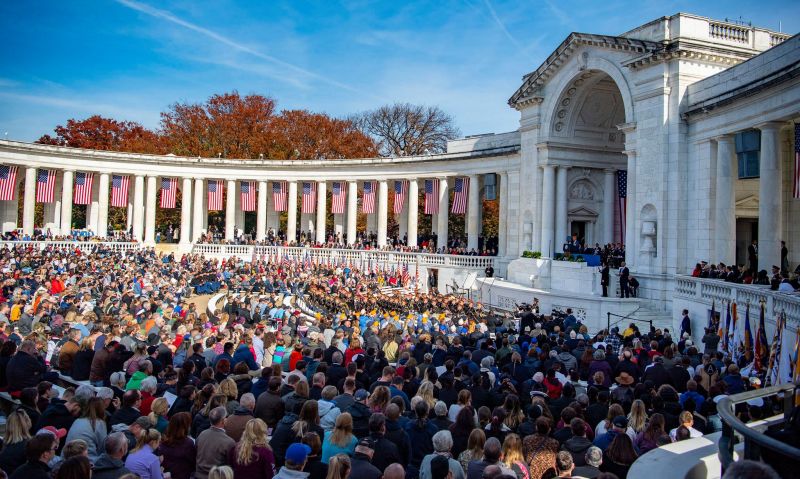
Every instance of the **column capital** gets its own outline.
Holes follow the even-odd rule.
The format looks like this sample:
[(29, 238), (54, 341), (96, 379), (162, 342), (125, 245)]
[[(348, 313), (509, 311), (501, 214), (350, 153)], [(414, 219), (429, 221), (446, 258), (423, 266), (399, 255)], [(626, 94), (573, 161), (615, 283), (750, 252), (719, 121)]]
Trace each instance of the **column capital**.
[(712, 137), (713, 140), (718, 142), (730, 142), (734, 140), (735, 134), (736, 133), (725, 133), (727, 134), (723, 134)]
[(768, 121), (754, 125), (754, 128), (758, 129), (762, 131), (767, 130), (779, 130), (790, 125), (786, 122), (776, 121)]
[(615, 174), (618, 170), (613, 168), (604, 168), (603, 171), (605, 175), (611, 175)]
[[(540, 169), (541, 168), (544, 170), (555, 170), (557, 165), (551, 164), (543, 164), (545, 165), (540, 165)], [(507, 171), (506, 174), (508, 174)]]

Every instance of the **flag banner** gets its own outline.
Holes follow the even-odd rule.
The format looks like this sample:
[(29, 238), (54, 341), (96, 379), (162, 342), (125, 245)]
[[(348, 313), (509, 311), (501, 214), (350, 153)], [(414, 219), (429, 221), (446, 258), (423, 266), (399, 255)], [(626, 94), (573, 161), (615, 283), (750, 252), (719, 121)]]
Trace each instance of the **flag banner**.
[(314, 213), (316, 210), (316, 200), (317, 186), (316, 182), (302, 182), (302, 206), (301, 213)]
[(77, 172), (75, 175), (75, 183), (73, 199), (73, 203), (76, 204), (89, 205), (92, 201), (93, 173), (81, 172)]
[(394, 214), (397, 215), (401, 214), (403, 210), (407, 194), (409, 182), (408, 180), (396, 180), (394, 183)]
[(737, 363), (742, 353), (741, 344), (742, 346), (744, 340), (743, 335), (743, 327), (738, 320), (738, 306), (736, 302), (733, 302), (731, 310), (732, 314), (732, 324), (731, 341), (729, 355)]
[(332, 203), (331, 210), (332, 214), (342, 214), (345, 212), (346, 196), (346, 182), (332, 182)]
[(729, 301), (727, 308), (724, 329), (720, 328), (723, 333), (722, 338), (722, 352), (729, 353), (730, 338), (731, 326), (731, 313), (732, 305)]
[(794, 140), (794, 153), (795, 151), (794, 160), (793, 187), (793, 198), (800, 199), (800, 123), (795, 123)]
[(208, 204), (207, 211), (221, 211), (223, 206), (223, 180), (208, 180)]
[(716, 300), (712, 299), (712, 307), (708, 318), (708, 322), (707, 329), (709, 329), (713, 330), (714, 328), (714, 323), (716, 315), (715, 306), (715, 301)]
[(429, 215), (438, 214), (439, 204), (439, 180), (425, 180), (424, 213)]
[(274, 211), (278, 212), (287, 211), (287, 186), (286, 182), (282, 181), (278, 181), (276, 182), (272, 182), (272, 187), (273, 199)]
[(52, 203), (54, 200), (54, 191), (56, 174), (56, 170), (47, 170), (39, 169), (37, 176), (36, 201), (42, 203)]
[(167, 208), (171, 209), (176, 207), (178, 181), (177, 177), (168, 178), (164, 176), (161, 180), (161, 187), (160, 208)]
[(760, 306), (760, 313), (759, 322), (756, 334), (755, 343), (755, 356), (754, 358), (755, 370), (759, 375), (763, 373), (767, 366), (769, 350), (769, 346), (766, 335), (765, 318), (765, 313), (766, 305), (765, 301), (761, 301)]
[(242, 181), (240, 186), (241, 190), (241, 210), (247, 212), (256, 211), (257, 193), (256, 181)]
[(623, 170), (617, 172), (618, 199), (620, 234), (621, 242), (625, 244), (626, 222), (627, 200), (627, 171)]
[[(800, 384), (800, 328), (795, 333), (795, 342), (792, 359), (792, 372), (791, 377), (792, 381), (796, 384)], [(800, 388), (795, 389), (795, 406), (800, 406)]]
[(750, 364), (753, 359), (753, 342), (751, 328), (750, 324), (749, 309), (749, 303), (747, 303), (746, 308), (746, 312), (744, 328), (743, 333), (743, 344), (745, 357), (747, 364)]
[(451, 209), (451, 213), (454, 214), (462, 215), (466, 213), (468, 200), (468, 196), (470, 184), (469, 185), (470, 180), (469, 177), (455, 177), (454, 188), (453, 203)]
[(10, 201), (14, 199), (16, 188), (18, 166), (14, 166), (0, 165), (0, 200), (5, 201)]
[(782, 349), (782, 341), (786, 320), (785, 312), (781, 312), (778, 318), (775, 331), (773, 336), (773, 340), (769, 358), (769, 364), (767, 370), (765, 387), (772, 385), (778, 385), (784, 382), (780, 375), (780, 368)]
[(111, 184), (111, 207), (127, 207), (128, 203), (128, 198), (130, 179), (129, 175), (112, 175)]
[(362, 213), (371, 214), (375, 212), (375, 194), (377, 182), (373, 181), (365, 181), (363, 185), (362, 208)]

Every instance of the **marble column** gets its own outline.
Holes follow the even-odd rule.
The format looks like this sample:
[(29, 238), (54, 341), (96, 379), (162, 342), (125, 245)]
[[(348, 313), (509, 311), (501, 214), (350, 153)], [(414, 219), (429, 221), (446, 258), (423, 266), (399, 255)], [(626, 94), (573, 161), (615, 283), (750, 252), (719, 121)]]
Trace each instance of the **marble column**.
[(714, 228), (715, 254), (713, 261), (721, 261), (727, 264), (735, 264), (735, 256), (736, 224), (735, 215), (734, 170), (735, 152), (734, 139), (733, 135), (725, 135), (717, 138), (716, 179), (716, 192), (714, 216), (715, 222)]
[(191, 243), (192, 217), (192, 179), (187, 177), (182, 179), (181, 214), (181, 220), (180, 243), (185, 244)]
[(408, 195), (408, 211), (407, 232), (408, 238), (407, 245), (410, 247), (414, 247), (418, 246), (418, 224), (419, 202), (419, 186), (418, 181), (415, 177), (409, 180)]
[(226, 197), (225, 233), (225, 240), (233, 240), (235, 236), (236, 216), (236, 196), (237, 198), (236, 184), (235, 180), (227, 180)]
[(347, 206), (347, 244), (351, 245), (356, 242), (357, 234), (357, 205), (358, 185), (358, 181), (348, 181)]
[(316, 235), (315, 239), (317, 243), (324, 244), (326, 239), (326, 225), (327, 213), (326, 209), (327, 201), (327, 183), (324, 181), (319, 181), (317, 185), (317, 195), (316, 218), (316, 227), (315, 231)]
[(627, 179), (626, 218), (625, 239), (624, 243), (626, 254), (625, 261), (630, 270), (636, 266), (636, 259), (637, 255), (636, 251), (637, 237), (636, 216), (638, 204), (636, 200), (636, 151), (632, 150), (627, 150), (623, 152), (627, 155)]
[(264, 240), (266, 236), (267, 215), (268, 187), (268, 181), (258, 181), (257, 214), (256, 237), (257, 242)]
[(507, 172), (500, 172), (498, 175), (499, 183), (501, 183), (495, 187), (499, 187), (499, 200), (498, 237), (498, 249), (497, 254), (499, 257), (503, 257), (507, 255), (507, 240), (508, 208), (508, 176)]
[(70, 233), (72, 220), (73, 196), (74, 178), (74, 170), (64, 170), (62, 179), (61, 200), (61, 212), (60, 231), (62, 235), (66, 235)]
[(478, 249), (479, 243), (478, 239), (479, 235), (480, 217), (481, 212), (479, 175), (474, 174), (469, 176), (468, 204), (467, 213), (467, 250)]
[(388, 212), (388, 184), (387, 180), (379, 180), (378, 185), (377, 216), (378, 220), (377, 229), (377, 246), (380, 248), (386, 246), (387, 242)]
[(555, 166), (551, 165), (543, 165), (543, 179), (541, 209), (542, 214), (541, 237), (542, 257), (552, 257), (557, 248), (554, 242), (555, 197)]
[(758, 269), (770, 271), (772, 265), (780, 266), (780, 241), (784, 239), (782, 233), (783, 204), (782, 199), (782, 168), (780, 156), (780, 135), (783, 124), (778, 122), (768, 122), (757, 127), (761, 132), (761, 141), (759, 179), (759, 208), (758, 241)]
[(133, 224), (133, 235), (135, 240), (141, 242), (143, 239), (144, 225), (144, 209), (145, 183), (144, 176), (140, 175), (136, 175), (134, 181)]
[(556, 175), (556, 209), (555, 213), (556, 217), (556, 238), (554, 244), (554, 252), (561, 252), (563, 249), (563, 245), (566, 241), (570, 233), (568, 229), (568, 221), (567, 204), (568, 200), (567, 181), (568, 167), (563, 166), (559, 166)]
[(297, 209), (298, 181), (288, 181), (287, 222), (287, 226), (286, 230), (287, 234), (287, 241), (291, 242), (297, 240)]
[(207, 217), (207, 212), (204, 205), (205, 193), (205, 180), (201, 178), (195, 178), (194, 183), (194, 188), (193, 221), (192, 240), (197, 241), (202, 236), (204, 228), (204, 217)]
[(437, 248), (442, 247), (447, 247), (448, 241), (449, 199), (448, 178), (439, 178), (439, 200), (437, 220)]
[(600, 241), (595, 238), (595, 242), (601, 242), (604, 244), (612, 243), (614, 239), (614, 213), (616, 193), (614, 177), (616, 172), (610, 169), (604, 170), (603, 212), (603, 235)]
[(37, 167), (27, 167), (25, 170), (25, 192), (23, 202), (23, 234), (32, 236), (34, 231), (36, 196), (36, 191)]
[(98, 203), (99, 211), (96, 235), (103, 237), (108, 236), (108, 224), (109, 202), (110, 178), (110, 173), (100, 173), (99, 178)]
[[(61, 214), (62, 210), (61, 205), (61, 199), (60, 195), (56, 195), (55, 192), (60, 192), (62, 187), (62, 175), (56, 173), (56, 179), (54, 187), (54, 202), (43, 204), (44, 216), (44, 223), (43, 228), (47, 231), (49, 230), (51, 234), (56, 235), (60, 234)], [(13, 228), (17, 227), (16, 223), (17, 217), (17, 205), (15, 201), (14, 208), (15, 215), (13, 219), (14, 223)]]
[(145, 227), (145, 242), (149, 244), (155, 244), (155, 232), (156, 204), (158, 176), (147, 176), (147, 182), (146, 204), (145, 215), (146, 222)]

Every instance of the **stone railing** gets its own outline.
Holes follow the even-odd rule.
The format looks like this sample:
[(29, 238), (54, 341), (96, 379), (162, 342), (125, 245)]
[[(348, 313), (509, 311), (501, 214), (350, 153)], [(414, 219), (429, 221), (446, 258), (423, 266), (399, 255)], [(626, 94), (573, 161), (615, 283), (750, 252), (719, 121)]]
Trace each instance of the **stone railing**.
[(723, 309), (726, 302), (734, 301), (739, 305), (740, 311), (749, 302), (755, 309), (762, 300), (766, 301), (766, 308), (767, 316), (775, 317), (784, 310), (789, 321), (800, 322), (800, 294), (794, 293), (783, 293), (771, 290), (769, 286), (761, 285), (749, 285), (725, 282), (721, 280), (697, 278), (683, 275), (675, 275), (675, 298), (690, 300), (710, 305), (715, 302), (719, 311)]
[(773, 47), (781, 43), (790, 38), (791, 38), (791, 35), (778, 33), (773, 33), (771, 34), (770, 35), (770, 47)]
[(339, 264), (344, 263), (366, 268), (371, 266), (396, 265), (408, 264), (424, 267), (439, 267), (482, 270), (491, 264), (494, 268), (495, 257), (485, 256), (473, 256), (367, 250), (266, 246), (208, 244), (195, 244), (192, 248), (192, 253), (215, 257), (227, 257), (236, 256), (249, 261), (253, 256), (260, 257), (286, 259), (301, 262), (308, 258), (317, 263)]
[(714, 39), (725, 40), (748, 44), (750, 39), (750, 28), (748, 27), (735, 25), (730, 23), (716, 22), (711, 21), (709, 24), (709, 36)]
[(98, 245), (102, 246), (107, 249), (115, 251), (133, 251), (141, 248), (143, 244), (134, 242), (109, 242), (77, 241), (0, 241), (0, 247), (5, 246), (9, 248), (13, 248), (19, 246), (33, 246), (43, 251), (46, 247), (79, 249), (83, 252), (89, 252)]

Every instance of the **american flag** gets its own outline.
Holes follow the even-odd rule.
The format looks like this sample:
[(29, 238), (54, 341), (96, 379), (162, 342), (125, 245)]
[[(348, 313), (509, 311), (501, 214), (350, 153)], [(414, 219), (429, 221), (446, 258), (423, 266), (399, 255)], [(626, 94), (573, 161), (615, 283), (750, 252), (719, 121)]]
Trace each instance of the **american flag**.
[(282, 181), (272, 182), (272, 189), (273, 197), (274, 211), (278, 212), (287, 211), (287, 189), (286, 182)]
[(17, 166), (12, 166), (0, 165), (0, 200), (5, 201), (10, 201), (14, 199), (14, 195), (16, 190)]
[(75, 182), (73, 203), (76, 204), (89, 205), (92, 201), (93, 173), (81, 172), (77, 172), (75, 175)]
[(241, 181), (241, 205), (243, 211), (256, 211), (256, 192), (257, 190), (255, 181)]
[(454, 184), (454, 191), (453, 202), (451, 210), (452, 213), (461, 215), (466, 213), (469, 189), (469, 177), (456, 177)]
[(425, 195), (424, 214), (438, 214), (439, 204), (439, 181), (434, 179), (432, 180), (425, 180)]
[(375, 199), (376, 181), (365, 181), (363, 187), (362, 212), (366, 214), (371, 214), (375, 212)]
[(619, 211), (620, 237), (623, 244), (625, 243), (626, 222), (627, 200), (627, 171), (621, 170), (617, 172)]
[(317, 187), (316, 182), (303, 182), (302, 187), (302, 213), (314, 213), (316, 210), (316, 199)]
[(795, 161), (794, 181), (793, 188), (793, 198), (800, 199), (800, 123), (795, 123), (795, 135), (794, 139)]
[(38, 170), (37, 178), (36, 201), (42, 203), (52, 203), (54, 200), (54, 191), (56, 172), (55, 170), (42, 170)]
[(223, 204), (223, 184), (222, 180), (208, 180), (208, 211), (221, 211)]
[(111, 207), (127, 207), (128, 202), (129, 182), (129, 175), (112, 175), (111, 188)]
[(409, 182), (408, 180), (396, 180), (394, 186), (394, 212), (396, 216), (402, 213), (407, 194)]
[(175, 208), (176, 204), (176, 199), (178, 180), (176, 177), (168, 178), (161, 178), (161, 189), (160, 208)]
[(403, 265), (402, 272), (402, 282), (403, 286), (407, 286), (408, 283), (410, 278), (409, 271), (408, 263), (404, 263)]
[(345, 182), (333, 182), (332, 187), (332, 205), (331, 210), (332, 214), (340, 214), (344, 213), (345, 209), (346, 197)]

